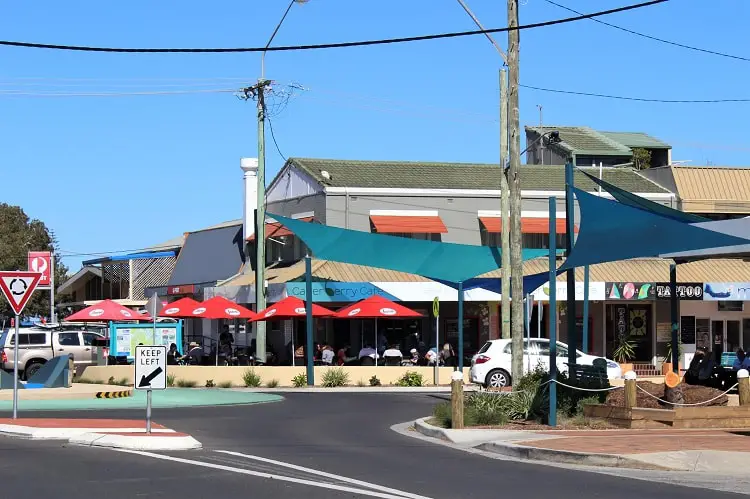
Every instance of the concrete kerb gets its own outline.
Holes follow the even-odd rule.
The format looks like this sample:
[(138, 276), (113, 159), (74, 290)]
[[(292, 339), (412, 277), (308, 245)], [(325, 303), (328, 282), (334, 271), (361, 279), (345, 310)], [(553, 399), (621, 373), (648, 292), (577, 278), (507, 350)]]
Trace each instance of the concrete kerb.
[[(349, 386), (328, 388), (315, 386), (316, 387), (302, 387), (296, 388), (286, 387), (264, 388), (260, 387), (256, 388), (239, 388), (223, 389), (235, 391), (265, 393), (450, 393), (452, 387), (448, 386), (435, 386), (405, 387), (395, 386), (355, 387)], [(465, 391), (478, 391), (477, 385), (469, 385), (464, 388)]]
[[(479, 442), (474, 440), (477, 444), (471, 447), (481, 450), (517, 459), (588, 466), (668, 471), (684, 471), (690, 469), (683, 467), (678, 468), (663, 466), (613, 454), (587, 453), (548, 449), (514, 444), (506, 440), (499, 440)], [(457, 437), (467, 432), (476, 432), (482, 430), (450, 430), (437, 427), (428, 423), (426, 417), (414, 421), (414, 429), (422, 435), (459, 444), (473, 440)], [(508, 431), (509, 440), (541, 440), (554, 437), (526, 431)]]
[(96, 433), (83, 433), (69, 439), (69, 442), (74, 445), (143, 451), (173, 451), (196, 450), (202, 448), (202, 444), (189, 435), (172, 436), (162, 435), (140, 436), (120, 435)]

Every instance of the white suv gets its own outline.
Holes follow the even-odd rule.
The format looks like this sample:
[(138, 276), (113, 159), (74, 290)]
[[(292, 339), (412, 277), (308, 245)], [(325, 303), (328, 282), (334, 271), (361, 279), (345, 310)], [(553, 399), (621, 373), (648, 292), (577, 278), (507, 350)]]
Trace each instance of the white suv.
[[(471, 361), (470, 381), (488, 387), (503, 387), (511, 385), (511, 350), (512, 346), (510, 338), (487, 341)], [(534, 369), (539, 365), (545, 370), (549, 371), (549, 339), (524, 339), (524, 373)], [(568, 348), (566, 344), (557, 341), (557, 368), (559, 372), (567, 373)], [(617, 363), (605, 358), (607, 365), (607, 374), (609, 379), (616, 379), (622, 376), (621, 369)], [(598, 357), (589, 355), (577, 350), (577, 364), (584, 365), (592, 365)]]

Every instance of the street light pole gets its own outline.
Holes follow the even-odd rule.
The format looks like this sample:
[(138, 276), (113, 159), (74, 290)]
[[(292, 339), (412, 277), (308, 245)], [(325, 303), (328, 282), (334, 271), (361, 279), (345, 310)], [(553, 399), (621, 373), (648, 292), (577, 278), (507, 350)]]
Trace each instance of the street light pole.
[[(510, 266), (510, 227), (509, 204), (509, 189), (505, 166), (507, 162), (508, 142), (508, 109), (507, 100), (508, 96), (506, 72), (504, 67), (499, 70), (500, 104), (500, 135), (501, 201), (500, 205), (501, 209), (501, 338), (510, 338), (510, 318), (511, 314), (510, 301), (510, 282), (509, 278)], [(484, 31), (484, 26), (470, 9), (464, 0), (457, 0), (466, 13), (470, 16), (478, 28)], [(499, 45), (489, 33), (484, 34), (495, 48), (501, 57), (505, 66), (507, 66), (508, 60), (506, 55)]]
[[(244, 90), (246, 95), (252, 95), (256, 98), (257, 106), (258, 136), (257, 204), (255, 220), (255, 242), (256, 246), (255, 257), (255, 281), (256, 311), (266, 309), (265, 270), (265, 220), (266, 216), (265, 203), (265, 116), (266, 112), (265, 103), (265, 89), (271, 82), (265, 79), (265, 59), (266, 53), (294, 4), (299, 3), (304, 3), (308, 0), (291, 0), (282, 17), (276, 26), (261, 55), (261, 75), (257, 84)], [(260, 358), (264, 364), (266, 360), (266, 321), (257, 321), (256, 326), (256, 357)]]

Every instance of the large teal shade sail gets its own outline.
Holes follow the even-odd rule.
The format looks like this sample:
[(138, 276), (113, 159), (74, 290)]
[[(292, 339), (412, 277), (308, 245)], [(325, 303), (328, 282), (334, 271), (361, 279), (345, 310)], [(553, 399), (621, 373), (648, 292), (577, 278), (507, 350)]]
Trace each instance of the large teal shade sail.
[(691, 223), (704, 222), (710, 221), (703, 217), (674, 209), (647, 199), (622, 189), (582, 170), (579, 170), (585, 175), (614, 197), (613, 198), (623, 204), (633, 207), (643, 209), (674, 220)]
[(640, 257), (653, 257), (669, 253), (746, 244), (750, 244), (750, 240), (701, 228), (691, 224), (656, 214), (649, 211), (595, 196), (579, 189), (573, 188), (580, 209), (580, 225), (577, 239), (569, 257), (559, 270), (606, 262), (617, 261)]
[[(345, 229), (301, 221), (269, 213), (268, 216), (276, 220), (305, 242), (316, 258), (393, 270), (451, 282), (462, 282), (490, 271), (495, 270), (501, 266), (501, 253), (499, 248), (419, 240)], [(524, 260), (546, 255), (549, 251), (541, 249), (524, 249), (522, 255)]]

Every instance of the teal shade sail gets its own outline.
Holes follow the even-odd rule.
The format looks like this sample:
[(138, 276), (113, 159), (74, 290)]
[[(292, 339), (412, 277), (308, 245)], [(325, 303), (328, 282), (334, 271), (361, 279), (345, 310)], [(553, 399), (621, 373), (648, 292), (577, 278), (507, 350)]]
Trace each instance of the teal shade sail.
[(601, 186), (607, 192), (612, 195), (614, 199), (621, 203), (629, 206), (646, 210), (659, 215), (679, 221), (690, 223), (705, 222), (710, 220), (703, 217), (677, 210), (644, 198), (622, 189), (616, 186), (590, 174), (585, 171), (579, 170), (595, 183)]
[(599, 197), (578, 189), (573, 188), (580, 209), (580, 226), (575, 245), (568, 258), (558, 270), (564, 270), (599, 263), (623, 260), (640, 257), (653, 257), (668, 253), (750, 244), (750, 240), (702, 228), (645, 210)]
[[(462, 282), (501, 267), (501, 253), (500, 248), (410, 239), (401, 237), (345, 229), (301, 221), (269, 213), (268, 215), (290, 230), (308, 246), (316, 258), (393, 270), (418, 275), (443, 281)], [(539, 249), (523, 249), (522, 256), (524, 260), (547, 255), (549, 250)]]

